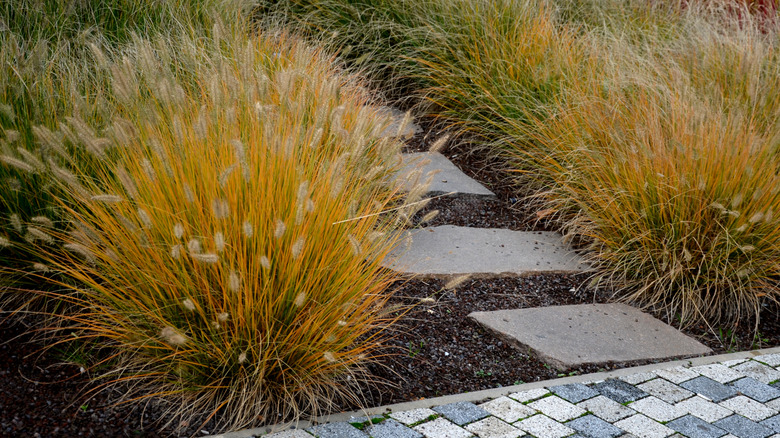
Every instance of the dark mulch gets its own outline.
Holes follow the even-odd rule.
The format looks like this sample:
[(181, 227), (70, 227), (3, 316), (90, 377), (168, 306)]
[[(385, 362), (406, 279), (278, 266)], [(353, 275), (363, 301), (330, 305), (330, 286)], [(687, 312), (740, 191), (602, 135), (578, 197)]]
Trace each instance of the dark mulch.
[[(375, 378), (386, 383), (365, 391), (366, 403), (373, 406), (478, 390), (632, 366), (640, 363), (602, 363), (560, 372), (553, 369), (529, 352), (515, 349), (488, 333), (466, 317), (470, 312), (503, 309), (606, 302), (610, 297), (588, 288), (585, 275), (538, 275), (524, 278), (468, 280), (455, 290), (444, 290), (440, 280), (417, 280), (398, 284), (390, 305), (415, 306), (400, 319), (380, 361), (369, 368)], [(0, 325), (0, 383), (0, 436), (130, 436), (171, 436), (171, 431), (160, 431), (148, 421), (156, 417), (154, 408), (108, 407), (116, 394), (107, 391), (88, 393), (95, 386), (78, 367), (61, 363), (62, 355), (40, 355), (22, 325)], [(499, 195), (496, 200), (462, 197), (437, 199), (424, 210), (440, 209), (441, 213), (431, 224), (452, 224), (476, 227), (498, 227), (519, 230), (540, 230), (550, 228), (547, 224), (536, 222), (534, 209), (512, 197), (512, 192), (502, 185), (501, 176), (490, 170), (486, 158), (445, 149), (445, 153), (467, 172), (484, 182)], [(766, 306), (757, 338), (750, 320), (728, 330), (711, 330), (706, 327), (693, 327), (684, 331), (719, 353), (780, 345), (780, 329), (777, 306)], [(431, 140), (422, 135), (415, 139), (417, 149), (422, 148)], [(201, 434), (198, 428), (191, 427), (186, 432)], [(430, 297), (434, 302), (421, 301)], [(664, 320), (664, 315), (654, 315)]]

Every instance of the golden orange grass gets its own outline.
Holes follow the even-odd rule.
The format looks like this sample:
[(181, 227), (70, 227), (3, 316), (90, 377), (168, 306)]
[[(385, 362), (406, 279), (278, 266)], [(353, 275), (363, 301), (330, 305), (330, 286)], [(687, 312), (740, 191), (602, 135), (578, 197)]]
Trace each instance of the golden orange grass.
[(656, 83), (644, 76), (648, 82), (615, 80), (607, 90), (602, 78), (587, 80), (568, 90), (569, 102), (559, 104), (556, 118), (537, 121), (534, 139), (543, 147), (537, 151), (518, 151), (518, 156), (533, 163), (551, 189), (542, 195), (560, 211), (569, 215), (569, 231), (590, 241), (591, 257), (600, 274), (628, 300), (666, 310), (687, 325), (696, 322), (733, 323), (745, 317), (758, 319), (763, 301), (777, 299), (780, 249), (780, 226), (775, 213), (780, 210), (780, 179), (777, 175), (778, 161), (771, 134), (757, 129), (753, 121), (736, 112), (728, 113), (705, 101), (683, 83)]
[(71, 199), (63, 205), (84, 230), (62, 238), (69, 242), (72, 256), (49, 255), (49, 264), (82, 285), (76, 295), (61, 294), (60, 298), (83, 310), (65, 318), (87, 338), (100, 337), (117, 349), (122, 359), (106, 376), (118, 381), (141, 382), (139, 395), (180, 398), (172, 408), (180, 418), (213, 416), (221, 430), (321, 413), (341, 398), (360, 402), (354, 383), (361, 377), (359, 366), (369, 360), (385, 322), (379, 314), (387, 298), (384, 289), (394, 278), (379, 264), (393, 243), (391, 238), (370, 238), (389, 229), (385, 220), (375, 214), (396, 198), (381, 183), (393, 169), (399, 145), (372, 137), (383, 128), (365, 107), (365, 95), (353, 80), (332, 74), (329, 58), (293, 43), (282, 43), (261, 37), (231, 57), (212, 59), (215, 69), (196, 78), (202, 94), (174, 107), (163, 99), (147, 110), (171, 114), (172, 124), (145, 124), (139, 127), (138, 140), (116, 151), (117, 167), (105, 166), (98, 178), (85, 182), (86, 190), (99, 195), (87, 199), (65, 186)]

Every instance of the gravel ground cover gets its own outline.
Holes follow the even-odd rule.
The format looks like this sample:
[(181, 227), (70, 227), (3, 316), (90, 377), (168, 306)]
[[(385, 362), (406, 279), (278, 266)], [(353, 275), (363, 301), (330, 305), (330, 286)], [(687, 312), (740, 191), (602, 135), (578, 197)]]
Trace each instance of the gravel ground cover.
[[(364, 391), (366, 405), (373, 406), (549, 379), (643, 364), (650, 362), (602, 363), (559, 372), (526, 352), (517, 350), (491, 335), (466, 317), (470, 312), (503, 309), (606, 302), (609, 298), (605, 293), (589, 289), (587, 275), (539, 275), (522, 278), (484, 279), (468, 280), (453, 290), (446, 290), (441, 280), (419, 280), (400, 282), (392, 286), (396, 291), (390, 305), (407, 310), (387, 343), (380, 361), (369, 367), (377, 383)], [(116, 394), (100, 390), (78, 366), (65, 363), (66, 354), (40, 354), (40, 347), (30, 342), (29, 328), (0, 321), (0, 436), (130, 436), (139, 437), (174, 436), (171, 428), (160, 430), (159, 415), (153, 404), (112, 406)], [(516, 230), (545, 230), (548, 225), (537, 221), (532, 208), (524, 207), (502, 184), (498, 174), (484, 165), (484, 157), (463, 154), (456, 148), (442, 151), (468, 174), (484, 183), (499, 196), (495, 200), (465, 197), (436, 199), (418, 215), (437, 208), (441, 212), (431, 225), (451, 224), (476, 227), (510, 228)], [(757, 333), (749, 320), (730, 328), (695, 326), (685, 331), (714, 350), (715, 354), (780, 345), (780, 328), (777, 305), (765, 306)], [(185, 434), (201, 435), (209, 431), (209, 425), (193, 418)], [(419, 134), (410, 148), (422, 149), (432, 135)], [(654, 314), (660, 319), (672, 324), (664, 315)]]

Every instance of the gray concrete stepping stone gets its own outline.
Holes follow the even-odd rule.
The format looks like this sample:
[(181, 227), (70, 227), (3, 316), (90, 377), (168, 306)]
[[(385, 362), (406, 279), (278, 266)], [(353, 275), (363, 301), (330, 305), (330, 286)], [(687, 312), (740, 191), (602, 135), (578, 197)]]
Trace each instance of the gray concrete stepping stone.
[(780, 390), (749, 377), (747, 377), (731, 383), (733, 387), (742, 394), (762, 403), (772, 400), (776, 398), (780, 397)]
[(390, 419), (381, 423), (369, 426), (366, 430), (372, 438), (423, 438), (423, 435), (416, 431), (394, 420)]
[(707, 354), (710, 349), (672, 327), (633, 307), (618, 303), (606, 304), (589, 304), (480, 312), (473, 312), (469, 316), (522, 350), (532, 349), (542, 360), (559, 369), (564, 370), (586, 364), (613, 361), (617, 362), (652, 359), (660, 359)]
[(346, 422), (340, 422), (336, 423), (332, 423), (315, 426), (308, 429), (306, 429), (316, 437), (321, 438), (369, 438), (369, 435)]
[(430, 177), (430, 184), (427, 189), (427, 194), (434, 195), (456, 192), (462, 194), (485, 197), (495, 197), (495, 194), (478, 182), (468, 176), (459, 169), (443, 155), (437, 152), (421, 152), (417, 153), (401, 154), (402, 166), (397, 177), (402, 189), (409, 192), (418, 184), (426, 183)]
[(470, 274), (474, 277), (519, 276), (545, 272), (566, 273), (586, 271), (587, 266), (583, 259), (562, 243), (562, 238), (558, 233), (544, 232), (526, 232), (497, 229), (471, 228), (447, 225), (411, 231), (387, 257), (383, 264), (387, 267), (400, 272), (429, 277), (443, 277)]
[(462, 425), (480, 420), (490, 415), (488, 412), (472, 403), (468, 402), (457, 402), (435, 407), (432, 409), (441, 414), (449, 420), (458, 425)]
[(384, 116), (389, 119), (389, 125), (380, 133), (379, 137), (410, 137), (417, 133), (422, 132), (422, 128), (414, 122), (413, 117), (401, 130), (401, 125), (404, 120), (406, 113), (395, 108), (384, 106), (374, 108), (380, 117)]
[(590, 414), (565, 423), (569, 427), (575, 430), (585, 437), (590, 438), (616, 438), (624, 433), (621, 429), (593, 415)]
[(680, 386), (690, 391), (700, 394), (717, 403), (737, 395), (737, 392), (734, 388), (715, 381), (707, 377), (702, 376), (682, 383), (681, 382)]
[(632, 385), (617, 379), (608, 379), (608, 380), (595, 384), (594, 387), (597, 390), (603, 395), (619, 403), (624, 404), (638, 400), (648, 396), (648, 394)]
[(770, 428), (776, 432), (776, 433), (780, 433), (780, 414), (774, 416), (760, 422), (760, 424)]
[(725, 430), (735, 436), (742, 438), (765, 438), (774, 434), (774, 431), (768, 427), (759, 424), (739, 415), (733, 415), (717, 421), (713, 424), (718, 427)]
[(666, 424), (666, 426), (690, 438), (719, 438), (727, 434), (727, 432), (699, 418), (687, 414), (686, 416), (676, 419)]

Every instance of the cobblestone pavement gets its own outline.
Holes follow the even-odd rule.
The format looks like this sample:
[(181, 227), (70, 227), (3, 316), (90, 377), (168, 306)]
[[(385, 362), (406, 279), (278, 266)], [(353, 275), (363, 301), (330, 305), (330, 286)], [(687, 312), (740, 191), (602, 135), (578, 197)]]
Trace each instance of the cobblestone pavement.
[(539, 438), (629, 438), (634, 437), (647, 438), (684, 437), (695, 438), (780, 438), (780, 352), (759, 356), (688, 367), (660, 368), (601, 381), (557, 385), (517, 392), (477, 403), (463, 401), (436, 406), (388, 413), (279, 432), (262, 436), (266, 438), (444, 438), (514, 438), (531, 436)]

